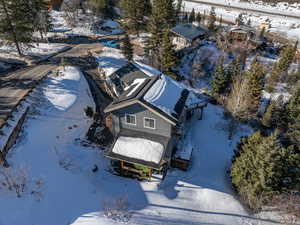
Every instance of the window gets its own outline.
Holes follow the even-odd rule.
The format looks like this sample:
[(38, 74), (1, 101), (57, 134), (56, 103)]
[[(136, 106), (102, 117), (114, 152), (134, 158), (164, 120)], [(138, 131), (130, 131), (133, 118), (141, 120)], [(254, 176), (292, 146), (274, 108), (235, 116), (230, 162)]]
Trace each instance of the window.
[(155, 119), (150, 118), (146, 118), (145, 116), (144, 121), (144, 127), (146, 128), (155, 129)]
[(125, 123), (129, 125), (136, 125), (136, 116), (131, 114), (126, 114), (125, 117)]

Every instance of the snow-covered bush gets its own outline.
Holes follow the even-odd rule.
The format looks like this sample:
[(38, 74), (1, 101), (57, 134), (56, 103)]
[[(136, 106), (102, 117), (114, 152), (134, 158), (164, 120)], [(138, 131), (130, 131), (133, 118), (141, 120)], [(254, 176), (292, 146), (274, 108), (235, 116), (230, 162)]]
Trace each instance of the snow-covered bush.
[(31, 194), (35, 196), (37, 200), (41, 199), (42, 195), (41, 191), (44, 184), (45, 183), (42, 178), (39, 178), (35, 180), (32, 180), (28, 178), (28, 174), (27, 169), (22, 167), (18, 168), (14, 168), (11, 167), (7, 168), (0, 168), (0, 191), (5, 191), (14, 192), (18, 198), (19, 198), (26, 194)]
[(2, 190), (11, 191), (16, 193), (17, 197), (21, 197), (25, 191), (27, 186), (27, 170), (24, 168), (12, 169), (14, 168), (0, 168), (0, 190)]
[(104, 215), (109, 218), (113, 219), (114, 221), (121, 222), (128, 222), (130, 219), (132, 215), (132, 213), (133, 212), (129, 211), (129, 204), (127, 198), (123, 197), (121, 197), (117, 199), (112, 201), (108, 200), (105, 200), (103, 203)]

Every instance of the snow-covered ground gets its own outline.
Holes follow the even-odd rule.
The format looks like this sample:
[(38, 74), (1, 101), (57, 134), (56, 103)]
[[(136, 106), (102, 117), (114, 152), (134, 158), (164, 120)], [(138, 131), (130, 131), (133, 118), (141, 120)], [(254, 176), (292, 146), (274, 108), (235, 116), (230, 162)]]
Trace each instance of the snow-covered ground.
[[(101, 150), (92, 146), (88, 147), (83, 147), (78, 139), (83, 139), (92, 121), (84, 115), (84, 108), (89, 105), (95, 107), (86, 80), (76, 68), (69, 67), (59, 76), (52, 75), (35, 91), (27, 101), (33, 104), (34, 108), (25, 124), (24, 131), (19, 141), (9, 154), (8, 161), (11, 165), (11, 170), (26, 168), (28, 185), (21, 198), (17, 198), (15, 193), (0, 189), (0, 225), (27, 225), (31, 224), (50, 225), (63, 225), (67, 224), (78, 225), (112, 225), (123, 223), (135, 225), (175, 225), (190, 224), (205, 225), (209, 224), (236, 225), (252, 225), (273, 224), (270, 222), (250, 216), (235, 197), (226, 172), (230, 166), (234, 147), (240, 136), (249, 134), (252, 130), (242, 125), (233, 140), (228, 141), (225, 129), (227, 123), (223, 118), (223, 111), (220, 107), (209, 105), (204, 112), (203, 120), (198, 120), (199, 115), (195, 115), (187, 127), (193, 147), (192, 165), (189, 171), (185, 172), (174, 169), (170, 169), (165, 179), (159, 186), (157, 182), (141, 182), (132, 179), (116, 176), (111, 173), (109, 160), (104, 158)], [(32, 191), (30, 187), (38, 182), (40, 186), (38, 193)], [(96, 164), (99, 170), (93, 174), (92, 170)]]
[[(22, 50), (22, 53), (26, 56), (36, 57), (41, 58), (49, 56), (55, 53), (63, 51), (69, 48), (68, 46), (64, 44), (52, 43), (33, 43), (28, 46), (21, 46)], [(1, 45), (0, 48), (0, 57), (14, 59), (20, 59), (16, 48), (14, 44), (9, 44), (11, 45)]]
[[(274, 12), (275, 15), (271, 15), (259, 13), (242, 11), (235, 9), (228, 9), (216, 7), (216, 13), (218, 17), (223, 17), (223, 19), (235, 22), (235, 20), (240, 13), (243, 13), (246, 18), (251, 20), (253, 26), (258, 27), (263, 23), (271, 23), (271, 29), (269, 31), (278, 33), (284, 35), (293, 40), (300, 40), (300, 19), (283, 17), (284, 16), (276, 16), (276, 11), (277, 12), (293, 15), (293, 14), (299, 16), (300, 14), (300, 3), (290, 5), (286, 3), (277, 3), (274, 7), (274, 5), (263, 4), (259, 1), (248, 3), (239, 1), (231, 0), (219, 0), (215, 1), (209, 0), (204, 0), (207, 2), (218, 3), (228, 5), (235, 5), (246, 9), (251, 8), (263, 10), (270, 12)], [(206, 16), (209, 12), (212, 6), (209, 5), (191, 2), (184, 1), (185, 6), (185, 10), (191, 11), (193, 8), (197, 11), (202, 13), (206, 12)]]
[(99, 19), (100, 18), (93, 18), (92, 15), (83, 15), (83, 14), (79, 12), (78, 14), (80, 23), (79, 21), (74, 27), (69, 26), (64, 17), (65, 13), (66, 12), (60, 11), (56, 11), (52, 10), (50, 13), (52, 20), (53, 27), (52, 31), (47, 34), (48, 37), (59, 36), (78, 36), (82, 35), (86, 36), (90, 35), (103, 36), (113, 34), (119, 34), (123, 32), (123, 31), (120, 27), (120, 25), (116, 22), (111, 20), (107, 20), (100, 26), (105, 27), (109, 27), (113, 30), (110, 31), (98, 30), (93, 29), (93, 23)]

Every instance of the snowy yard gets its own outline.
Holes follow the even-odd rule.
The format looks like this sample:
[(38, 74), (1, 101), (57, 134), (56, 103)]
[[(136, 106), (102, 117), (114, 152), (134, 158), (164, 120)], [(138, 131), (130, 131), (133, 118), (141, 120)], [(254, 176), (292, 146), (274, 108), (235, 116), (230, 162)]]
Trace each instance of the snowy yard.
[[(64, 44), (50, 43), (33, 43), (28, 46), (21, 46), (22, 50), (22, 53), (26, 56), (37, 58), (43, 58), (59, 52), (61, 52), (69, 48), (70, 47)], [(14, 44), (9, 44), (11, 45), (4, 45), (0, 46), (0, 57), (1, 57), (9, 59), (21, 59)]]
[[(250, 132), (247, 128), (242, 129), (232, 142), (227, 141), (227, 133), (220, 129), (225, 122), (222, 118), (222, 108), (210, 105), (206, 109), (202, 122), (198, 120), (196, 115), (189, 125), (194, 148), (192, 167), (187, 173), (174, 169), (169, 171), (165, 180), (158, 186), (156, 182), (142, 182), (117, 176), (111, 174), (108, 160), (104, 158), (100, 150), (92, 147), (84, 147), (79, 144), (78, 138), (83, 138), (92, 121), (84, 115), (84, 109), (87, 105), (94, 106), (92, 98), (86, 81), (82, 74), (73, 67), (68, 67), (62, 76), (51, 76), (36, 90), (28, 100), (34, 104), (36, 110), (32, 110), (20, 140), (9, 155), (8, 161), (12, 166), (12, 170), (25, 167), (27, 175), (28, 185), (21, 198), (17, 198), (15, 193), (1, 189), (0, 225), (27, 225), (31, 224), (50, 225), (58, 224), (89, 225), (108, 225), (121, 223), (145, 225), (166, 224), (224, 224), (233, 225), (265, 224), (262, 220), (252, 219), (234, 197), (226, 171), (229, 167), (234, 146), (240, 135), (244, 135)], [(42, 181), (38, 197), (31, 191), (29, 183), (33, 183), (37, 180)], [(99, 169), (96, 173), (91, 172), (96, 164)]]
[(76, 17), (78, 20), (74, 27), (70, 26), (67, 22), (65, 18), (64, 19), (65, 12), (61, 11), (56, 11), (52, 10), (50, 14), (51, 14), (52, 21), (53, 27), (52, 31), (47, 34), (48, 37), (59, 36), (78, 36), (82, 35), (86, 36), (91, 35), (102, 36), (114, 34), (119, 34), (123, 32), (123, 31), (120, 27), (120, 26), (117, 22), (110, 20), (103, 21), (104, 23), (100, 26), (104, 27), (108, 27), (112, 30), (111, 31), (107, 31), (99, 29), (93, 29), (93, 25), (99, 18), (95, 17), (94, 19), (91, 15), (85, 15), (81, 13), (78, 14), (78, 18), (76, 15)]

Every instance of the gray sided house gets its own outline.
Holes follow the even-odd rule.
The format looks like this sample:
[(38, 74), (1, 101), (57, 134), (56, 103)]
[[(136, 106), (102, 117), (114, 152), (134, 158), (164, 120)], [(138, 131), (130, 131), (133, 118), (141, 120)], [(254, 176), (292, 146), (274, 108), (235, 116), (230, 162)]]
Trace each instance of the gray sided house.
[[(136, 79), (130, 87), (117, 99), (108, 106), (104, 111), (109, 115), (109, 119), (114, 135), (114, 141), (110, 148), (106, 151), (106, 157), (121, 161), (121, 167), (127, 169), (132, 168), (136, 165), (148, 168), (149, 170), (164, 171), (170, 164), (174, 148), (181, 137), (183, 125), (186, 119), (186, 103), (190, 93), (188, 90), (184, 89), (168, 77), (162, 75), (160, 76), (154, 76), (142, 79)], [(149, 176), (151, 177), (151, 171)]]
[(200, 25), (196, 25), (189, 23), (185, 24), (179, 24), (170, 30), (174, 34), (173, 43), (178, 50), (185, 48), (193, 47), (197, 45), (200, 41), (208, 37), (208, 30), (204, 27)]

